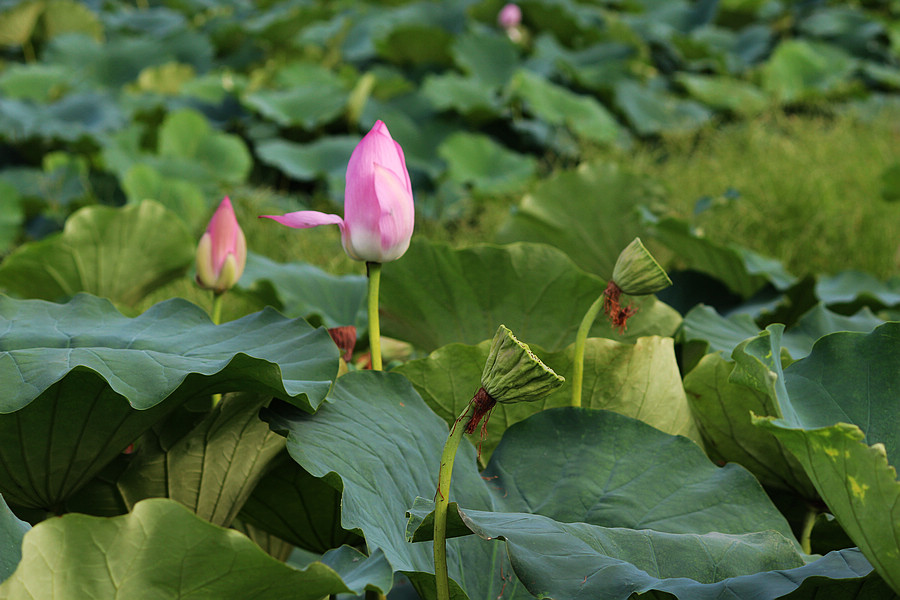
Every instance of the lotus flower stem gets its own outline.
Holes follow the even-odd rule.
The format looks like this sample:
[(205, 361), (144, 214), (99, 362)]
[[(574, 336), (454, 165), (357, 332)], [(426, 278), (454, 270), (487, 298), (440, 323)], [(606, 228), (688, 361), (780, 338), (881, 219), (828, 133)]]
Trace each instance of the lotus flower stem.
[(469, 402), (455, 421), (445, 444), (441, 458), (437, 490), (435, 495), (434, 526), (434, 556), (437, 600), (449, 600), (449, 581), (447, 565), (446, 544), (446, 527), (451, 477), (457, 451), (466, 428), (462, 424), (473, 409), (473, 403)]
[[(220, 293), (213, 291), (213, 299), (211, 316), (212, 322), (216, 325), (221, 324), (222, 300), (224, 293)], [(222, 393), (216, 393), (212, 395), (212, 406), (214, 407), (222, 400)]]
[(807, 512), (805, 517), (800, 539), (801, 547), (802, 551), (806, 554), (811, 554), (811, 536), (819, 511), (814, 507), (810, 507)]
[(584, 358), (586, 342), (587, 337), (592, 325), (604, 304), (605, 295), (601, 295), (591, 306), (585, 314), (579, 327), (576, 334), (574, 360), (572, 382), (572, 398), (571, 405), (574, 407), (581, 407), (582, 403), (582, 395), (584, 364)]
[(382, 359), (380, 339), (380, 331), (378, 307), (381, 267), (381, 263), (375, 262), (367, 262), (368, 292), (368, 321), (372, 370), (382, 370)]
[(219, 293), (213, 292), (213, 298), (211, 318), (214, 324), (217, 325), (221, 324), (222, 302), (223, 293)]

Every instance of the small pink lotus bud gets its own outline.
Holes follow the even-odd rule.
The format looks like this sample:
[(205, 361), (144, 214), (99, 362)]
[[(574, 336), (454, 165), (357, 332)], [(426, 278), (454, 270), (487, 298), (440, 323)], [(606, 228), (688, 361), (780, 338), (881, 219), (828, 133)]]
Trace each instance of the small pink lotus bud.
[(246, 263), (247, 250), (245, 237), (237, 221), (229, 198), (225, 197), (214, 214), (198, 245), (196, 256), (196, 281), (203, 288), (210, 289), (219, 294), (233, 287), (241, 277)]
[(298, 211), (279, 216), (263, 215), (289, 227), (307, 228), (336, 223), (341, 229), (343, 246), (350, 259), (381, 263), (395, 260), (404, 254), (409, 245), (414, 225), (414, 205), (411, 184), (402, 149), (392, 138), (385, 124), (380, 119), (355, 148), (349, 160), (347, 169), (343, 219), (337, 215), (311, 211)]
[(522, 12), (519, 6), (512, 3), (508, 3), (498, 12), (498, 23), (503, 29), (508, 30), (518, 27), (521, 23), (522, 17)]

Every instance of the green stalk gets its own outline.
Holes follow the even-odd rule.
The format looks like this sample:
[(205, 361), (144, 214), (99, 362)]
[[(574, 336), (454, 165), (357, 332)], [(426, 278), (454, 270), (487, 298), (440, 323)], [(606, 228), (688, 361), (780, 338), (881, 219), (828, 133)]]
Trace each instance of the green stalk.
[(451, 478), (455, 457), (465, 429), (463, 422), (472, 408), (473, 404), (469, 403), (454, 423), (444, 447), (441, 459), (438, 488), (435, 497), (434, 526), (434, 554), (437, 600), (449, 600), (449, 582), (446, 551), (446, 526)]
[(213, 292), (213, 298), (211, 318), (214, 324), (217, 325), (221, 324), (222, 302), (222, 298), (225, 293), (219, 293)]
[[(211, 318), (215, 326), (221, 324), (222, 302), (222, 298), (224, 293), (213, 292), (213, 300)], [(221, 401), (222, 397), (221, 393), (212, 394), (212, 406), (214, 407)]]
[(584, 366), (584, 356), (587, 337), (591, 327), (603, 305), (604, 299), (604, 295), (602, 294), (591, 306), (585, 314), (579, 327), (576, 334), (575, 349), (572, 382), (572, 398), (571, 405), (574, 407), (581, 407), (582, 403), (582, 393)]
[(367, 262), (368, 292), (368, 320), (372, 370), (382, 370), (382, 362), (378, 305), (381, 268), (381, 263), (375, 262)]
[(810, 507), (806, 514), (800, 539), (801, 547), (802, 551), (806, 554), (811, 554), (811, 536), (814, 525), (818, 515), (818, 511), (815, 507)]

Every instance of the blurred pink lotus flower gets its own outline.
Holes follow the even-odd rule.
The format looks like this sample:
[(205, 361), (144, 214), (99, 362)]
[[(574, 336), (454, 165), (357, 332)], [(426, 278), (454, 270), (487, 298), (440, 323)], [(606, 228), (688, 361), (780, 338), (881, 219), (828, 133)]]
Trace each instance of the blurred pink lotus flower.
[(508, 30), (518, 27), (520, 25), (522, 18), (522, 12), (519, 6), (512, 3), (508, 3), (498, 12), (498, 23), (503, 29)]
[(240, 278), (245, 268), (247, 252), (245, 237), (237, 221), (230, 199), (226, 196), (219, 205), (199, 243), (196, 254), (196, 281), (203, 288), (213, 290), (216, 294), (220, 294), (231, 288)]
[(344, 209), (344, 217), (313, 211), (298, 211), (279, 216), (262, 215), (289, 227), (308, 228), (334, 223), (340, 226), (344, 251), (354, 260), (379, 263), (392, 261), (402, 256), (408, 248), (414, 227), (414, 205), (411, 184), (402, 149), (392, 138), (386, 125), (379, 120), (353, 151), (347, 167)]

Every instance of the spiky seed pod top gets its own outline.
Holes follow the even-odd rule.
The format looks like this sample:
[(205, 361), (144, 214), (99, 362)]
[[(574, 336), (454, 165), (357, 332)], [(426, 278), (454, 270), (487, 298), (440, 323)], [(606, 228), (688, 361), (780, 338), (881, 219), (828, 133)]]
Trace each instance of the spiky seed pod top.
[(639, 238), (635, 238), (619, 255), (613, 272), (612, 279), (623, 293), (632, 296), (653, 294), (673, 284), (664, 270), (644, 246)]
[(495, 401), (504, 403), (527, 402), (539, 400), (564, 383), (565, 379), (544, 364), (538, 357), (533, 354), (528, 345), (518, 340), (506, 326), (500, 325), (493, 339), (489, 354), (481, 378), (481, 383), (484, 390)]

